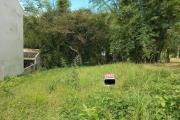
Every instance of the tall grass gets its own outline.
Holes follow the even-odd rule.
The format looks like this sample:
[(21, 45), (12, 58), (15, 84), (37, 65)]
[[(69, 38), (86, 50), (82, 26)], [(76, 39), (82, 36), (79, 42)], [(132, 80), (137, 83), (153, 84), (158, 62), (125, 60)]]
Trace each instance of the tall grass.
[[(15, 119), (30, 120), (34, 119), (57, 120), (57, 119), (64, 120), (96, 119), (113, 120), (117, 119), (124, 120), (141, 120), (163, 119), (176, 120), (180, 119), (180, 75), (179, 71), (174, 71), (163, 68), (159, 69), (155, 69), (142, 65), (138, 65), (130, 63), (121, 63), (117, 64), (113, 64), (101, 66), (89, 67), (58, 68), (44, 71), (37, 71), (33, 73), (18, 77), (9, 77), (0, 84), (0, 120)], [(116, 84), (113, 86), (104, 86), (103, 75), (110, 72), (115, 72)]]

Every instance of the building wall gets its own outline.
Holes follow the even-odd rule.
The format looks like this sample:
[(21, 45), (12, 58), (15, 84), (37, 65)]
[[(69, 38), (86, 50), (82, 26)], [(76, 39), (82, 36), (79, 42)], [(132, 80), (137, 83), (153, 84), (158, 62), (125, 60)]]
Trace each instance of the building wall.
[(23, 68), (23, 14), (24, 14), (22, 9), (19, 3), (18, 4), (18, 0), (0, 0), (0, 80), (2, 80), (5, 76), (10, 75), (17, 75), (23, 73), (24, 69)]
[(40, 60), (41, 61), (40, 53), (39, 53), (36, 58), (36, 70), (38, 70), (41, 66)]

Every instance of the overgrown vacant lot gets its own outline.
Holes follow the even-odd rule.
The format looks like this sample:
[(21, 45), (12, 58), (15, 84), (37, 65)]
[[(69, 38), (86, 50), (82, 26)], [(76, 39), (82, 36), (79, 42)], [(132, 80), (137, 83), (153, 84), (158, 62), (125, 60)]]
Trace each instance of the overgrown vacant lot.
[[(23, 120), (59, 120), (57, 119), (64, 120), (66, 119), (71, 120), (97, 119), (112, 120), (118, 119), (123, 120), (151, 120), (155, 119), (178, 120), (180, 119), (180, 69), (156, 68), (158, 67), (147, 66), (139, 64), (139, 65), (128, 63), (118, 63), (109, 65), (90, 67), (59, 68), (50, 70), (44, 70), (42, 69), (31, 74), (24, 75), (19, 77), (7, 77), (4, 81), (0, 83), (0, 119), (2, 120), (6, 119)], [(115, 72), (116, 83), (114, 86), (106, 87), (104, 86), (103, 75), (109, 72)]]

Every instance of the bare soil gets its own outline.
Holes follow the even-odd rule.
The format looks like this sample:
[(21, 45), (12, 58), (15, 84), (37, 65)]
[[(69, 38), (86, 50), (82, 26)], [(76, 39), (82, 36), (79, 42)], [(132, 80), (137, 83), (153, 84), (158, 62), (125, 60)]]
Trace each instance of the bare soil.
[(162, 68), (166, 68), (173, 69), (179, 69), (180, 71), (180, 59), (177, 60), (176, 58), (171, 58), (170, 61), (170, 63), (158, 63), (150, 64), (146, 64), (147, 67)]

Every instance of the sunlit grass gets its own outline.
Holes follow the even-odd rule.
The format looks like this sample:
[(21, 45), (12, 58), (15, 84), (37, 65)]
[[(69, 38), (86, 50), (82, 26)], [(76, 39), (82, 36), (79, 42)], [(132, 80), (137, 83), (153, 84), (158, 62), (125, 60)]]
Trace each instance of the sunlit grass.
[(180, 63), (180, 57), (179, 59), (175, 58), (171, 58), (170, 61), (170, 62), (175, 63)]
[[(179, 104), (180, 92), (180, 79), (179, 81), (180, 73), (171, 69), (154, 67), (153, 66), (147, 67), (147, 65), (127, 63), (118, 63), (116, 64), (112, 64), (100, 66), (86, 67), (59, 68), (43, 71), (37, 71), (33, 73), (18, 77), (11, 77), (0, 83), (0, 119), (30, 119), (46, 119), (50, 120), (57, 119), (70, 119), (68, 120), (77, 119), (130, 119), (134, 120), (145, 119), (179, 119), (180, 116), (173, 111), (180, 112)], [(104, 73), (115, 73), (116, 84), (113, 86), (104, 86)]]

